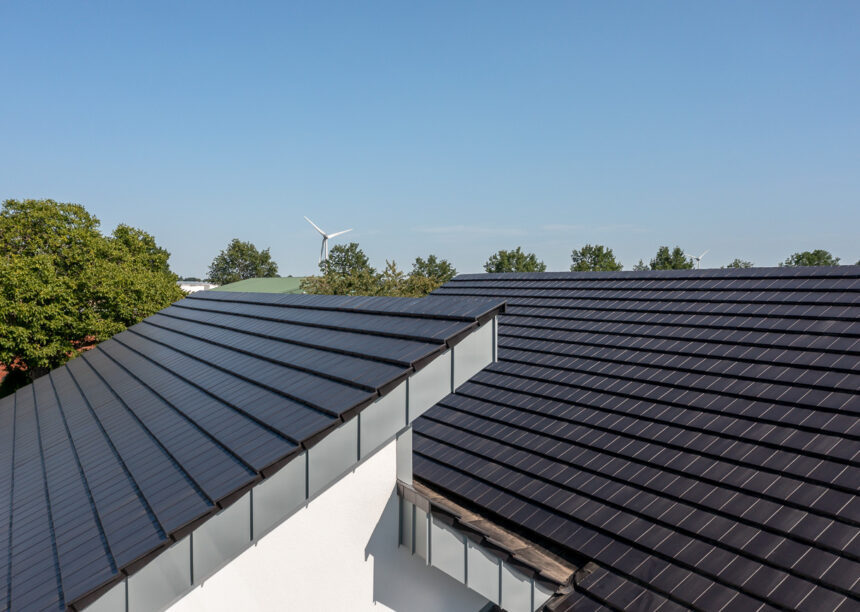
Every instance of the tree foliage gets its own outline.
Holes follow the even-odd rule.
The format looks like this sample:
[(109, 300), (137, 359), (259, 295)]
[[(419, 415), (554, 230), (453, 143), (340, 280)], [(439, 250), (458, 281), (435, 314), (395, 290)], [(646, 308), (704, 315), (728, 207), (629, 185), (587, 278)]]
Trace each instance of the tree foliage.
[(109, 237), (101, 234), (99, 220), (79, 205), (48, 200), (6, 200), (0, 212), (0, 361), (12, 369), (26, 372), (30, 379), (63, 363), (76, 354), (76, 349), (82, 342), (103, 340), (163, 308), (183, 296), (168, 266), (169, 253), (157, 245), (153, 237), (145, 232), (125, 225), (119, 225)]
[(623, 267), (621, 263), (616, 259), (612, 250), (602, 245), (593, 245), (587, 244), (579, 250), (574, 249), (571, 253), (572, 263), (570, 267), (570, 271), (620, 271)]
[(839, 265), (840, 258), (834, 256), (828, 251), (821, 249), (817, 249), (812, 251), (797, 252), (788, 257), (785, 261), (779, 264), (781, 266), (795, 267), (800, 266), (835, 266)]
[(725, 266), (725, 268), (750, 268), (754, 267), (753, 262), (736, 258), (734, 260)]
[(543, 272), (547, 269), (544, 262), (540, 261), (534, 253), (526, 253), (518, 246), (516, 249), (511, 251), (501, 250), (491, 256), (484, 265), (485, 271), (489, 273), (530, 272)]
[(670, 251), (669, 247), (665, 246), (660, 246), (654, 258), (652, 258), (649, 265), (651, 270), (692, 269), (694, 266), (692, 258), (688, 258), (684, 253), (681, 248), (676, 246)]
[(395, 261), (386, 261), (386, 267), (381, 273), (371, 266), (367, 257), (358, 244), (353, 242), (346, 245), (337, 245), (331, 249), (328, 260), (320, 263), (320, 276), (306, 278), (302, 284), (302, 291), (311, 294), (387, 296), (406, 297), (419, 297), (429, 293), (454, 276), (457, 272), (448, 261), (429, 254), (426, 260), (419, 257), (414, 261), (412, 272), (408, 275), (397, 267)]
[(632, 269), (635, 271), (645, 271), (650, 270), (650, 269), (649, 265), (645, 263), (641, 258), (638, 263), (634, 265)]
[(277, 277), (278, 266), (272, 259), (268, 248), (260, 251), (251, 243), (234, 238), (228, 245), (226, 249), (221, 251), (210, 264), (207, 281), (222, 285), (250, 278), (269, 277)]
[(425, 260), (420, 257), (416, 258), (413, 264), (411, 275), (423, 277), (437, 281), (440, 285), (449, 281), (456, 275), (457, 271), (450, 262), (444, 259), (437, 259), (436, 255), (432, 254)]

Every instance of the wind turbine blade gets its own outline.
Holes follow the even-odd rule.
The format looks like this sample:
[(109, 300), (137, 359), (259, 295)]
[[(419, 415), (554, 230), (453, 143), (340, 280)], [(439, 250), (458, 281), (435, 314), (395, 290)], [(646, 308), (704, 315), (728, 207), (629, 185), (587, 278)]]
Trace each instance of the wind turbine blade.
[(352, 229), (348, 229), (342, 231), (331, 234), (326, 237), (330, 238), (334, 238), (335, 237), (346, 233), (352, 231)]
[(700, 260), (701, 258), (710, 251), (708, 250), (704, 251), (699, 257)]
[(326, 236), (325, 232), (322, 230), (307, 217), (306, 216), (304, 217), (322, 236)]

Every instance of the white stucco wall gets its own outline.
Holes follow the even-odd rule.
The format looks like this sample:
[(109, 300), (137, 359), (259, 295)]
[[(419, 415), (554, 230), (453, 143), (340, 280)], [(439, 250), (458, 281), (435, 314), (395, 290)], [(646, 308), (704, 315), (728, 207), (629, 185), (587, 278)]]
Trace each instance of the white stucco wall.
[(272, 611), (299, 610), (364, 610), (406, 612), (476, 612), (487, 602), (482, 597), (398, 546), (399, 517), (396, 490), (396, 448), (392, 441), (218, 572), (171, 607), (171, 612), (208, 612), (220, 610), (249, 610)]

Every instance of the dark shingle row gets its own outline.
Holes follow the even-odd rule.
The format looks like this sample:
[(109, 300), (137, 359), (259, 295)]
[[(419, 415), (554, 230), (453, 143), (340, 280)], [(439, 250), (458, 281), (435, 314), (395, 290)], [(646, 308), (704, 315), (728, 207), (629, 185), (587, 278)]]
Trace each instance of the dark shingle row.
[(206, 292), (194, 295), (145, 320), (0, 401), (0, 550), (0, 609), (19, 610), (65, 609), (90, 598), (142, 564), (306, 448), (452, 345), (501, 308), (500, 302), (457, 298), (430, 301)]
[(507, 309), (499, 324), (499, 361), (484, 370), (415, 422), (415, 477), (577, 562), (592, 561), (597, 567), (557, 609), (564, 610), (605, 606), (616, 609), (854, 609), (860, 600), (860, 267), (832, 268), (460, 276), (436, 292), (440, 296), (481, 296), (507, 300)]

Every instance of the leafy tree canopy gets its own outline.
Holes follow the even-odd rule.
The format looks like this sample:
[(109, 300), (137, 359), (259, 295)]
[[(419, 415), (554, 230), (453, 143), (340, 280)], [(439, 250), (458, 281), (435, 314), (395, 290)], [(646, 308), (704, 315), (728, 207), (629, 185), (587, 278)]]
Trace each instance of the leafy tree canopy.
[(425, 260), (420, 257), (416, 258), (413, 265), (411, 276), (419, 276), (438, 281), (440, 285), (449, 281), (458, 273), (450, 262), (444, 259), (438, 259), (433, 253)]
[(357, 243), (352, 242), (347, 245), (337, 245), (331, 248), (328, 259), (319, 264), (321, 275), (314, 277), (307, 277), (302, 283), (302, 289), (305, 293), (314, 294), (339, 295), (378, 295), (380, 291), (380, 276), (374, 268), (369, 264), (369, 260)]
[(260, 251), (251, 243), (234, 238), (225, 249), (216, 256), (210, 265), (207, 281), (222, 285), (250, 278), (267, 277), (276, 277), (278, 268), (276, 263), (272, 259), (268, 248)]
[(794, 267), (799, 266), (834, 266), (839, 265), (840, 258), (834, 256), (828, 251), (821, 249), (817, 249), (813, 251), (796, 252), (789, 257), (783, 262), (778, 265), (783, 266)]
[(638, 263), (634, 265), (632, 269), (635, 271), (643, 271), (650, 270), (650, 269), (649, 265), (645, 263), (641, 258)]
[(524, 272), (543, 272), (547, 269), (544, 262), (540, 261), (534, 253), (524, 253), (519, 245), (516, 249), (511, 251), (501, 250), (491, 256), (484, 265), (485, 271), (489, 273)]
[(579, 250), (573, 250), (571, 254), (572, 263), (570, 267), (570, 271), (617, 271), (622, 270), (623, 266), (615, 257), (612, 250), (602, 245), (593, 245), (587, 244)]
[(735, 258), (732, 262), (726, 265), (725, 268), (751, 268), (755, 266), (752, 262), (738, 258)]
[(681, 248), (676, 246), (671, 252), (668, 246), (661, 246), (655, 256), (650, 262), (650, 270), (692, 269), (694, 267), (693, 260), (685, 255)]
[(371, 266), (367, 257), (358, 244), (353, 242), (347, 245), (337, 245), (331, 249), (328, 260), (320, 264), (320, 276), (306, 278), (302, 285), (302, 290), (310, 294), (418, 297), (428, 294), (455, 275), (456, 271), (449, 262), (431, 255), (425, 260), (419, 257), (415, 261), (412, 272), (408, 275), (397, 267), (396, 261), (386, 261), (386, 269), (380, 273)]
[(99, 232), (100, 221), (79, 205), (48, 200), (6, 200), (0, 211), (0, 361), (15, 371), (26, 372), (29, 379), (60, 365), (76, 354), (76, 348), (84, 342), (101, 341), (165, 307), (183, 295), (168, 267), (169, 253), (157, 245), (153, 237), (145, 232), (122, 224), (108, 237)]

